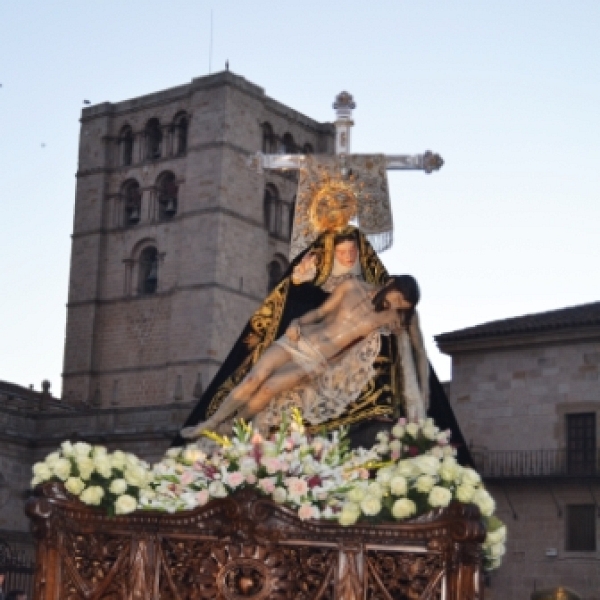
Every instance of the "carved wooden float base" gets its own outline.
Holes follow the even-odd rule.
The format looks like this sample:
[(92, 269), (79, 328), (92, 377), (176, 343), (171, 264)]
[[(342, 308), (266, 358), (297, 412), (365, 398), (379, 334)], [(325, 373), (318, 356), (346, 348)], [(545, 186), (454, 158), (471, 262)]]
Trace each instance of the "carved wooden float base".
[(58, 484), (46, 484), (37, 488), (26, 509), (37, 541), (34, 600), (206, 600), (360, 600), (478, 600), (483, 598), (481, 583), (481, 543), (486, 535), (476, 506), (456, 504), (409, 522), (344, 527), (327, 521), (300, 521), (294, 512), (247, 490), (193, 511), (178, 513), (137, 512), (126, 516), (110, 517), (73, 499)]

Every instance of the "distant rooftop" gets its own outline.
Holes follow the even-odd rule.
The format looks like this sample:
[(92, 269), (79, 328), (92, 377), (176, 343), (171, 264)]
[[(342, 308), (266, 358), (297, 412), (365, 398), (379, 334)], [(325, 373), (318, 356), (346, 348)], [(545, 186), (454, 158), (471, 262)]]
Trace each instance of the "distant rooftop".
[(549, 311), (494, 321), (471, 327), (435, 336), (436, 343), (441, 344), (486, 338), (503, 337), (538, 333), (555, 332), (568, 329), (578, 329), (600, 326), (600, 302), (586, 304)]

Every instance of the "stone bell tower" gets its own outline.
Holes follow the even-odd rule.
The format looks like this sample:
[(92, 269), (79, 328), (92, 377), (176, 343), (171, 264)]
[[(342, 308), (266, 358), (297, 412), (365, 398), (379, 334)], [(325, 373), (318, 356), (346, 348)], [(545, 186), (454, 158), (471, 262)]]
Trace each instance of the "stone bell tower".
[(86, 108), (82, 112), (73, 233), (63, 380), (63, 402), (101, 407), (158, 405), (192, 400), (201, 380), (208, 384), (250, 314), (286, 267), (297, 177), (294, 173), (257, 173), (246, 166), (247, 157), (257, 152), (289, 154), (334, 151), (334, 126), (319, 123), (268, 97), (263, 89), (228, 71), (192, 80), (189, 84), (116, 103), (107, 102)]

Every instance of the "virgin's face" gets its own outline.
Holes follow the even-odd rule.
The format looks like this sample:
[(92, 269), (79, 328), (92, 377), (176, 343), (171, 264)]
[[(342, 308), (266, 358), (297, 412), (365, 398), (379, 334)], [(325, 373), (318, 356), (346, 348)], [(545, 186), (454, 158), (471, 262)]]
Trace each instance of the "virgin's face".
[(350, 240), (346, 240), (336, 245), (334, 251), (335, 257), (340, 264), (345, 267), (352, 267), (355, 263), (358, 256), (358, 249), (356, 243)]
[(392, 290), (386, 294), (385, 299), (388, 308), (392, 309), (404, 310), (412, 308), (412, 304), (405, 299), (402, 293), (396, 290)]

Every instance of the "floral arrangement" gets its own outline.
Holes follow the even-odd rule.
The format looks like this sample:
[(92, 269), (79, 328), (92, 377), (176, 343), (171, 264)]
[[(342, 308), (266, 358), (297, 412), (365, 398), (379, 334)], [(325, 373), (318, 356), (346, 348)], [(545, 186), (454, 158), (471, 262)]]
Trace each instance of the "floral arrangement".
[(65, 440), (59, 450), (48, 455), (44, 461), (36, 463), (33, 467), (32, 487), (46, 481), (62, 481), (67, 491), (81, 500), (86, 505), (103, 507), (110, 515), (130, 513), (137, 509), (145, 491), (149, 489), (149, 485), (154, 477), (149, 465), (132, 454), (119, 451), (109, 453), (104, 446), (93, 446), (84, 442), (72, 443)]
[(476, 470), (458, 465), (448, 431), (440, 431), (431, 419), (412, 424), (401, 418), (389, 432), (378, 433), (378, 442), (370, 449), (350, 450), (344, 428), (327, 435), (306, 436), (300, 412), (294, 409), (290, 416), (284, 415), (279, 430), (267, 440), (242, 420), (235, 422), (231, 439), (212, 433), (206, 434), (214, 443), (210, 452), (195, 444), (168, 450), (165, 457), (150, 470), (147, 464), (130, 454), (116, 452), (109, 454), (101, 447), (65, 442), (59, 452), (51, 454), (44, 462), (35, 464), (33, 485), (51, 479), (64, 481), (66, 489), (88, 504), (105, 506), (111, 513), (124, 514), (137, 508), (173, 512), (192, 509), (206, 504), (212, 499), (225, 497), (245, 487), (251, 487), (278, 503), (295, 509), (300, 519), (332, 519), (345, 526), (352, 525), (360, 519), (374, 521), (403, 520), (423, 514), (435, 508), (446, 507), (453, 501), (476, 504), (484, 517), (488, 531), (484, 547), (486, 569), (498, 568), (505, 550), (506, 526), (494, 516), (495, 504)]

